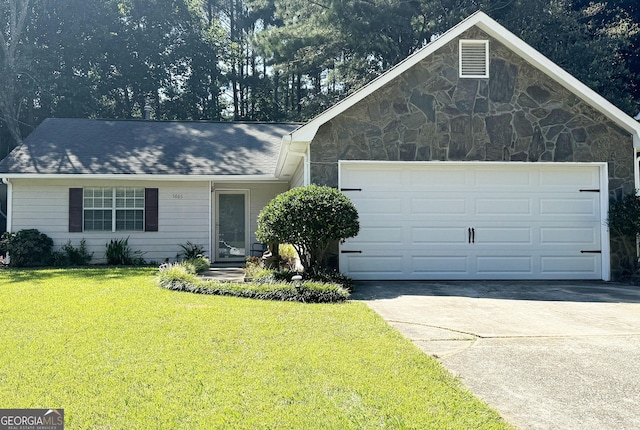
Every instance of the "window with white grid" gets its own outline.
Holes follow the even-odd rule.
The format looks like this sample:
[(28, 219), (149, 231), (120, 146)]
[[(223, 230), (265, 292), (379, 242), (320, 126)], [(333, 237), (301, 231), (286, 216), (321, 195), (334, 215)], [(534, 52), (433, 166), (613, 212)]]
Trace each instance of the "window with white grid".
[(84, 231), (144, 231), (144, 188), (86, 187), (84, 191), (83, 206), (84, 224)]
[(84, 188), (84, 231), (112, 231), (112, 218), (113, 196), (113, 188), (108, 188), (97, 187), (93, 188)]
[(143, 188), (115, 188), (116, 226), (116, 231), (128, 230), (135, 231), (142, 231), (144, 222), (144, 197), (145, 193)]

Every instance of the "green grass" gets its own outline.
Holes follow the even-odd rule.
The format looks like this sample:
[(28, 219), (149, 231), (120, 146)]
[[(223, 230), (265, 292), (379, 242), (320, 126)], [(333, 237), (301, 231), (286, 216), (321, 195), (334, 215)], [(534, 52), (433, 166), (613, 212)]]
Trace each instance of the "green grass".
[(266, 301), (175, 292), (156, 286), (153, 269), (97, 269), (65, 270), (0, 270), (0, 408), (64, 408), (67, 429), (216, 429), (344, 429), (404, 428), (492, 429), (509, 428), (497, 414), (475, 398), (433, 360), (415, 348), (362, 303), (314, 304)]

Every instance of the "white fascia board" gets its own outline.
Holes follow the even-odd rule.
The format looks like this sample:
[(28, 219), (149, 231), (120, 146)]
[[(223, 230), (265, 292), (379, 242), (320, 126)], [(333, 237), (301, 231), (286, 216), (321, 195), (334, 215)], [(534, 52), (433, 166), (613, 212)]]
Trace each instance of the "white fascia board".
[(285, 164), (289, 149), (292, 140), (291, 138), (291, 134), (283, 136), (278, 158), (274, 175), (276, 177), (280, 177)]
[(163, 181), (183, 181), (187, 182), (200, 181), (233, 182), (285, 182), (272, 175), (164, 175), (142, 174), (44, 174), (30, 173), (26, 174), (12, 173), (0, 173), (0, 178), (15, 179), (99, 179), (141, 181), (153, 181), (158, 182)]
[(388, 71), (372, 81), (350, 96), (344, 99), (290, 134), (293, 141), (299, 141), (310, 142), (315, 136), (320, 126), (351, 107), (362, 100), (450, 42), (472, 27), (476, 26), (508, 47), (562, 85), (573, 92), (588, 103), (594, 108), (628, 132), (634, 134), (634, 145), (636, 135), (640, 136), (640, 124), (621, 110), (554, 63), (518, 37), (484, 13), (478, 11), (446, 32), (440, 37), (414, 53)]
[(276, 167), (275, 174), (276, 178), (283, 178), (290, 179), (290, 175), (294, 172), (288, 172), (284, 170), (287, 165), (290, 157), (297, 157), (306, 160), (308, 153), (309, 142), (292, 141), (292, 136), (289, 134), (284, 136), (281, 147)]

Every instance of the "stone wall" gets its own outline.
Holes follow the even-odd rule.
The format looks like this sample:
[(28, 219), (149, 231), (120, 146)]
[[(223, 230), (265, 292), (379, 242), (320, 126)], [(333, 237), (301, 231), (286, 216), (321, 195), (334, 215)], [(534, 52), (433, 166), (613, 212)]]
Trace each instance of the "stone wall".
[(632, 137), (586, 103), (479, 29), (470, 29), (462, 39), (490, 39), (490, 79), (458, 78), (458, 40), (454, 40), (385, 86), (321, 127), (311, 145), (311, 181), (337, 187), (338, 160), (445, 161), (596, 162), (609, 162), (610, 196), (616, 198), (634, 191)]

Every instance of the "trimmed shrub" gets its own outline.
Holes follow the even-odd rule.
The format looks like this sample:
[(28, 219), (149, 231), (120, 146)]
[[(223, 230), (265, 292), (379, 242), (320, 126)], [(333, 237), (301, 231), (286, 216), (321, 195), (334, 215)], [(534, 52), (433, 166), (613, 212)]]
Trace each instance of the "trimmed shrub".
[(79, 244), (78, 248), (74, 247), (69, 239), (65, 245), (58, 251), (54, 252), (52, 256), (52, 264), (57, 267), (80, 266), (85, 266), (89, 264), (93, 257), (93, 253), (88, 252), (85, 239), (82, 239)]
[(0, 246), (4, 251), (9, 253), (11, 267), (45, 266), (50, 264), (52, 256), (53, 241), (50, 237), (36, 229), (26, 229), (13, 233), (5, 232), (0, 240), (1, 244)]
[(191, 273), (182, 265), (177, 263), (164, 265), (160, 268), (157, 278), (157, 282), (161, 287), (173, 290), (204, 294), (223, 295), (257, 299), (287, 301), (297, 301), (311, 303), (321, 303), (340, 302), (348, 299), (350, 293), (339, 285), (307, 281), (299, 283), (289, 283), (285, 282), (273, 283), (230, 283), (211, 280), (204, 280)]
[(258, 228), (256, 232), (257, 239), (262, 242), (273, 243), (290, 243), (295, 249), (306, 272), (317, 266), (323, 267), (327, 265), (327, 253), (331, 245), (337, 241), (342, 242), (346, 239), (357, 235), (359, 231), (358, 213), (355, 207), (347, 197), (337, 189), (324, 186), (311, 185), (292, 189), (275, 197), (268, 205), (264, 207), (258, 217)]
[(184, 260), (180, 264), (186, 267), (190, 272), (195, 274), (203, 272), (210, 268), (210, 261), (208, 258), (201, 256)]

